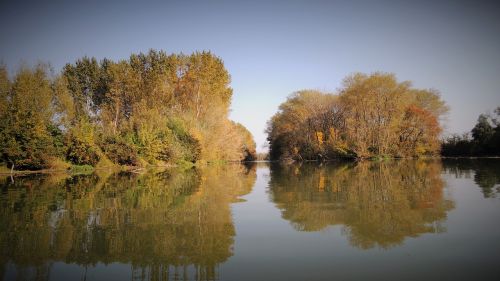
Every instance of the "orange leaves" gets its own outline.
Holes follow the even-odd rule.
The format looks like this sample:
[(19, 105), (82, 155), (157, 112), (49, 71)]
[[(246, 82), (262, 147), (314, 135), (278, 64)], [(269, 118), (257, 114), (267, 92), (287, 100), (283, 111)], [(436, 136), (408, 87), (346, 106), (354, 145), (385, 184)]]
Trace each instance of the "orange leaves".
[(324, 141), (323, 140), (323, 133), (321, 131), (317, 131), (316, 133), (315, 131), (315, 134), (317, 141), (319, 145), (322, 145)]
[(405, 152), (413, 151), (413, 153), (417, 155), (430, 154), (436, 154), (439, 150), (439, 146), (438, 137), (441, 131), (441, 129), (437, 117), (430, 112), (415, 105), (411, 105), (407, 108), (400, 130), (400, 146)]
[(370, 157), (375, 156), (416, 156), (436, 153), (439, 149), (438, 137), (441, 131), (439, 119), (448, 109), (436, 91), (413, 89), (408, 81), (398, 82), (394, 74), (376, 73), (369, 75), (357, 73), (346, 78), (338, 96), (316, 91), (300, 91), (293, 94), (279, 107), (280, 111), (269, 121), (268, 130), (272, 158), (321, 159), (342, 156)]

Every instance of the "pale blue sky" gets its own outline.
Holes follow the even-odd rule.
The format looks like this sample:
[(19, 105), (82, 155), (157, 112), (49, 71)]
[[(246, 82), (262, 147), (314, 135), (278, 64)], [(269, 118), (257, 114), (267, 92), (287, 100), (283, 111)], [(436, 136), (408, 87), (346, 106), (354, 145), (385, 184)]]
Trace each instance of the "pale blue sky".
[(57, 72), (63, 65), (85, 55), (98, 58), (123, 59), (136, 52), (145, 52), (151, 48), (174, 52), (190, 53), (197, 50), (209, 50), (222, 58), (232, 77), (233, 97), (231, 118), (245, 125), (253, 133), (260, 151), (265, 141), (264, 129), (267, 121), (291, 92), (306, 88), (335, 91), (345, 76), (356, 71), (369, 73), (375, 71), (394, 72), (400, 80), (411, 80), (416, 87), (438, 89), (451, 109), (446, 125), (448, 133), (463, 132), (471, 129), (480, 113), (491, 110), (500, 105), (500, 6), (493, 1), (215, 1), (160, 1), (156, 2), (136, 1), (51, 1), (44, 3), (17, 0), (0, 2), (0, 58), (11, 69), (17, 68), (21, 62), (31, 64), (41, 61), (50, 62)]

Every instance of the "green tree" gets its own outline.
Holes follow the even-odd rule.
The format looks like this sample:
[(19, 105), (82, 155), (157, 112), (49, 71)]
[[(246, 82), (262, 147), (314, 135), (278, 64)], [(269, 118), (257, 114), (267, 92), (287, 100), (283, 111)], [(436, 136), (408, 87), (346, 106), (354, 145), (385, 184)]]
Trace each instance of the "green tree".
[(66, 64), (63, 70), (63, 74), (67, 80), (68, 87), (74, 100), (75, 112), (77, 118), (93, 117), (98, 114), (100, 105), (104, 100), (108, 85), (106, 74), (107, 65), (111, 62), (108, 60), (103, 60), (100, 65), (95, 58), (84, 57), (78, 60), (73, 64)]
[(471, 131), (472, 136), (475, 144), (475, 154), (488, 154), (492, 152), (492, 148), (490, 147), (490, 143), (495, 133), (495, 129), (490, 123), (489, 116), (485, 115), (486, 114), (481, 114), (478, 119), (476, 124)]
[(47, 166), (50, 159), (55, 153), (53, 139), (49, 128), (53, 125), (52, 122), (54, 112), (53, 103), (53, 92), (50, 81), (47, 76), (46, 66), (42, 65), (38, 65), (33, 69), (23, 67), (19, 70), (15, 77), (10, 90), (4, 90), (9, 87), (4, 77), (2, 78), (3, 98), (2, 106), (7, 107), (3, 114), (2, 129), (2, 152), (4, 161), (15, 167), (22, 169), (38, 169)]
[(480, 114), (476, 124), (473, 128), (470, 133), (465, 133), (463, 136), (453, 135), (444, 140), (442, 143), (443, 148), (442, 153), (443, 156), (500, 156), (500, 123), (498, 119), (500, 115), (500, 107), (497, 107), (494, 111), (496, 117), (491, 116), (490, 114)]

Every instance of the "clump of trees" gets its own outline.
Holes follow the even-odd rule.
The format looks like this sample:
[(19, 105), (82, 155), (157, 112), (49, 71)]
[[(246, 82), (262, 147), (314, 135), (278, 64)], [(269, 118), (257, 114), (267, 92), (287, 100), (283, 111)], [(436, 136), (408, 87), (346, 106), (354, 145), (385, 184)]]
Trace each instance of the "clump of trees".
[(317, 160), (339, 157), (355, 157), (359, 158), (380, 157), (414, 157), (439, 154), (440, 147), (439, 136), (441, 132), (440, 120), (449, 110), (437, 91), (412, 88), (409, 82), (398, 82), (393, 74), (380, 73), (366, 74), (356, 73), (344, 79), (342, 87), (337, 94), (325, 93), (319, 91), (305, 90), (294, 93), (279, 107), (279, 111), (269, 120), (267, 129), (271, 159)]
[(445, 139), (442, 144), (442, 155), (451, 157), (462, 156), (500, 156), (500, 107), (497, 107), (494, 112), (495, 115), (486, 114), (482, 114), (479, 116), (476, 124), (470, 133), (466, 133), (461, 135), (454, 134)]
[(34, 169), (47, 168), (64, 161), (82, 165), (97, 165), (101, 163), (113, 163), (123, 165), (138, 165), (170, 163), (184, 161), (192, 162), (203, 161), (231, 161), (250, 160), (255, 157), (255, 144), (249, 131), (243, 126), (227, 119), (233, 90), (229, 87), (230, 77), (221, 59), (208, 52), (199, 52), (188, 55), (167, 54), (162, 51), (151, 50), (147, 53), (132, 54), (128, 60), (114, 61), (106, 59), (99, 62), (94, 58), (84, 57), (71, 64), (67, 64), (59, 75), (50, 74), (47, 66), (40, 64), (33, 68), (23, 67), (10, 79), (5, 65), (0, 67), (0, 145), (1, 161), (20, 169)]

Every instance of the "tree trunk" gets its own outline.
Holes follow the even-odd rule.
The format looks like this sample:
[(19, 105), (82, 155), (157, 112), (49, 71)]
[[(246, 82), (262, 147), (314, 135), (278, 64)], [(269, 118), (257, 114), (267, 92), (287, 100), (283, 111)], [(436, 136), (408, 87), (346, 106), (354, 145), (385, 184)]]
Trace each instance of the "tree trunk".
[(196, 119), (198, 119), (200, 114), (201, 109), (200, 108), (201, 104), (200, 106), (200, 88), (199, 85), (197, 90), (196, 105)]
[(119, 113), (119, 105), (117, 102), (116, 107), (115, 117), (114, 124), (114, 134), (116, 134), (117, 128), (118, 119)]

